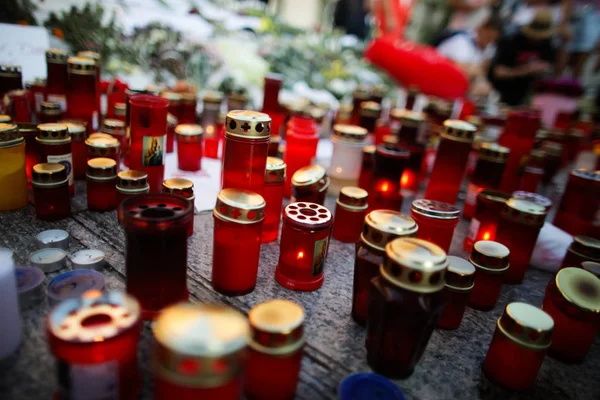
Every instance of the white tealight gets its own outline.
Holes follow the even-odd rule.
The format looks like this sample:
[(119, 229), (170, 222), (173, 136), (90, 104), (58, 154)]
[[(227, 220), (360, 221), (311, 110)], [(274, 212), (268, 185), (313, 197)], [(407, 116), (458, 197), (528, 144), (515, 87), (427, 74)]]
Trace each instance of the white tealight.
[(102, 251), (94, 249), (88, 249), (84, 250), (78, 251), (71, 255), (70, 257), (72, 264), (73, 269), (89, 269), (100, 270), (103, 268), (105, 255)]
[(64, 250), (68, 250), (68, 245), (69, 233), (63, 230), (57, 229), (52, 229), (41, 232), (36, 235), (36, 240), (39, 248), (60, 248)]
[(66, 267), (66, 261), (67, 253), (63, 249), (57, 248), (45, 248), (36, 251), (29, 256), (31, 265), (40, 268), (44, 272), (54, 272)]

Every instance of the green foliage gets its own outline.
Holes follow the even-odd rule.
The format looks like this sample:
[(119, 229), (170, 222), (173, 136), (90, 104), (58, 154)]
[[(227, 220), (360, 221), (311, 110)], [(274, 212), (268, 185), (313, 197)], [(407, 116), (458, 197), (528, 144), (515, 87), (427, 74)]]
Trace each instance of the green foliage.
[(36, 11), (37, 7), (32, 0), (3, 0), (0, 9), (0, 22), (5, 23), (21, 23), (25, 22), (29, 25), (37, 25), (37, 22), (33, 14)]

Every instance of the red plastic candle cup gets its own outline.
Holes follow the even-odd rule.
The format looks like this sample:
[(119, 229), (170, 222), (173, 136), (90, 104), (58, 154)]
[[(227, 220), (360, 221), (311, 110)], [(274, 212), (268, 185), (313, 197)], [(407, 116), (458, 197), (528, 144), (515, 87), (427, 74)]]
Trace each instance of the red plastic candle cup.
[(222, 102), (224, 97), (222, 93), (217, 91), (208, 91), (204, 93), (202, 98), (203, 102), (203, 110), (202, 115), (200, 120), (200, 124), (205, 132), (210, 130), (217, 132), (217, 122), (219, 118), (220, 111)]
[(549, 355), (567, 363), (579, 363), (583, 362), (593, 343), (600, 329), (600, 279), (592, 273), (581, 268), (566, 268), (559, 271), (554, 278), (550, 280), (546, 288), (542, 309), (551, 316), (555, 324)]
[[(37, 126), (34, 124), (17, 124), (20, 133), (25, 139), (26, 147), (25, 145), (26, 159), (26, 169), (27, 181), (29, 185), (31, 182), (31, 178), (32, 170), (33, 166), (39, 163), (40, 157), (36, 140), (37, 134)], [(7, 123), (11, 120), (3, 121), (3, 122)]]
[(178, 169), (186, 171), (201, 171), (201, 164), (203, 148), (202, 142), (203, 136), (203, 130), (200, 125), (186, 124), (180, 124), (175, 129), (177, 140)]
[(138, 347), (142, 325), (140, 314), (140, 306), (134, 297), (116, 291), (104, 293), (94, 289), (86, 292), (80, 297), (65, 300), (52, 309), (46, 320), (46, 328), (49, 346), (58, 363), (58, 376), (60, 398), (87, 398), (92, 393), (103, 398), (115, 398), (133, 400), (139, 397), (142, 381), (137, 359)]
[(67, 125), (55, 123), (51, 124), (40, 124), (37, 128), (38, 130), (36, 139), (41, 163), (59, 163), (65, 165), (67, 173), (70, 194), (73, 196), (74, 192), (73, 158), (71, 144), (72, 142)]
[(546, 212), (549, 212), (553, 205), (552, 201), (548, 198), (544, 196), (534, 193), (523, 191), (516, 191), (511, 194), (512, 198), (516, 199), (529, 201), (534, 203), (544, 208)]
[(381, 105), (372, 101), (360, 102), (360, 115), (359, 122), (357, 125), (367, 130), (370, 135), (374, 135), (377, 126), (377, 122), (381, 115)]
[(567, 250), (567, 251), (561, 265), (561, 269), (569, 267), (580, 267), (582, 263), (587, 261), (600, 262), (600, 240), (585, 236), (574, 236), (572, 243)]
[(40, 110), (39, 119), (40, 123), (54, 123), (59, 122), (62, 118), (62, 113), (60, 104), (58, 103), (47, 101), (43, 101), (40, 105)]
[(21, 66), (15, 65), (0, 65), (0, 98), (4, 98), (5, 94), (10, 91), (23, 89), (22, 75), (22, 71)]
[(222, 133), (216, 130), (212, 130), (204, 132), (204, 157), (215, 159), (219, 159), (219, 151), (221, 139), (220, 137)]
[[(77, 53), (77, 57), (87, 58), (94, 61), (96, 66), (95, 81), (96, 79), (96, 111), (99, 116), (101, 112), (101, 96), (102, 96), (100, 83), (101, 79), (101, 73), (102, 61), (101, 56), (98, 52), (90, 51), (80, 51)], [(99, 126), (97, 122), (96, 125), (92, 125), (93, 129), (97, 129)]]
[(463, 248), (468, 251), (471, 251), (473, 244), (478, 241), (483, 240), (495, 240), (498, 223), (504, 205), (511, 195), (503, 192), (492, 189), (486, 189), (478, 193), (475, 213), (471, 221), (467, 235), (463, 243)]
[(261, 242), (266, 243), (276, 240), (278, 236), (281, 217), (286, 169), (286, 165), (281, 159), (273, 157), (267, 157), (266, 174), (264, 192), (263, 196), (266, 202), (265, 213), (265, 218), (262, 229)]
[(217, 202), (213, 211), (214, 223), (213, 256), (211, 285), (217, 292), (230, 296), (240, 296), (253, 292), (257, 280), (262, 228), (265, 215), (265, 201), (262, 196), (246, 190), (229, 188), (223, 190), (218, 194)]
[(266, 114), (248, 110), (235, 110), (228, 113), (226, 119), (226, 129), (224, 140), (222, 179), (222, 189), (231, 188), (248, 190), (259, 194), (263, 193), (265, 180), (266, 164), (270, 133), (271, 118)]
[(411, 216), (416, 222), (419, 227), (417, 237), (434, 243), (442, 248), (447, 253), (450, 247), (456, 226), (459, 220), (460, 210), (452, 205), (446, 203), (424, 199), (418, 199), (413, 201), (411, 208)]
[(324, 207), (314, 203), (300, 202), (290, 204), (283, 210), (283, 224), (281, 236), (280, 255), (275, 275), (276, 281), (281, 285), (289, 289), (304, 291), (314, 291), (322, 286), (324, 279), (324, 268), (327, 255), (332, 221), (332, 214)]
[(387, 244), (384, 259), (378, 276), (372, 280), (369, 300), (366, 345), (368, 363), (374, 371), (387, 377), (396, 379), (408, 377), (413, 371), (425, 350), (432, 333), (440, 318), (444, 304), (443, 294), (445, 275), (448, 264), (446, 253), (439, 247), (432, 243), (414, 238), (397, 238)]
[(453, 330), (458, 329), (462, 321), (471, 292), (474, 285), (474, 280), (475, 268), (470, 262), (459, 257), (452, 256), (448, 256), (449, 265), (446, 274), (446, 281), (444, 289), (445, 305), (437, 326), (442, 329), (449, 330)]
[[(236, 400), (242, 398), (242, 376), (247, 354), (246, 350), (249, 334), (248, 320), (240, 313), (225, 306), (183, 303), (169, 307), (161, 313), (152, 327), (153, 334), (155, 338), (152, 351), (152, 372), (154, 379), (154, 399), (159, 400), (184, 399), (222, 400)], [(185, 345), (193, 342), (194, 346)], [(202, 329), (198, 329), (199, 323)]]
[(333, 151), (330, 164), (328, 171), (328, 175), (339, 191), (339, 188), (348, 185), (353, 186), (357, 184), (360, 174), (363, 149), (367, 136), (367, 131), (363, 128), (351, 125), (340, 125), (336, 124), (333, 128), (333, 134), (331, 139), (333, 144)]
[(317, 126), (313, 118), (300, 111), (295, 111), (288, 122), (285, 137), (286, 141), (286, 145), (283, 159), (287, 166), (287, 176), (285, 188), (285, 193), (286, 197), (290, 197), (291, 193), (291, 180), (296, 171), (311, 164), (316, 155), (319, 138)]
[(105, 119), (101, 128), (101, 132), (109, 135), (119, 141), (120, 145), (120, 156), (124, 155), (123, 154), (123, 149), (125, 149), (127, 145), (126, 136), (126, 131), (124, 122), (120, 120), (116, 119)]
[(401, 188), (410, 191), (416, 191), (422, 180), (422, 165), (426, 149), (424, 144), (419, 141), (419, 134), (426, 122), (426, 118), (424, 114), (403, 109), (393, 109), (390, 114), (393, 129), (397, 130), (398, 146), (409, 151), (409, 158), (401, 179)]
[(545, 152), (541, 150), (537, 149), (531, 152), (529, 159), (523, 170), (523, 174), (520, 183), (519, 190), (536, 193), (542, 180), (544, 173), (544, 164)]
[(527, 200), (523, 200), (512, 198), (506, 202), (500, 218), (496, 235), (496, 241), (503, 244), (511, 250), (510, 259), (510, 266), (505, 277), (505, 283), (514, 284), (520, 284), (523, 280), (527, 269), (540, 231), (543, 225), (547, 211), (540, 205)]
[(330, 184), (330, 180), (326, 173), (326, 169), (318, 165), (310, 165), (297, 170), (291, 180), (292, 186), (291, 202), (309, 202), (324, 205), (325, 198)]
[(87, 180), (87, 199), (88, 209), (92, 211), (98, 211), (102, 212), (115, 210), (117, 203), (116, 193), (117, 173), (117, 167), (116, 163), (113, 159), (105, 158), (95, 158), (88, 161)]
[(251, 309), (248, 316), (250, 327), (249, 354), (247, 359), (244, 380), (244, 392), (247, 398), (253, 400), (271, 400), (294, 399), (300, 372), (305, 340), (303, 323), (305, 316), (304, 311), (300, 305), (288, 300), (276, 299), (261, 303)]
[(173, 114), (169, 113), (167, 115), (167, 136), (166, 145), (167, 153), (172, 153), (174, 150), (174, 144), (176, 135), (175, 130), (179, 123), (176, 117)]
[(369, 300), (369, 293), (372, 279), (378, 276), (385, 252), (385, 247), (387, 243), (398, 237), (415, 237), (418, 227), (413, 219), (396, 211), (386, 210), (373, 210), (365, 218), (364, 229), (356, 249), (354, 272), (352, 306), (352, 317), (360, 326), (365, 326), (367, 320)]
[(355, 125), (359, 125), (361, 117), (361, 103), (369, 101), (371, 93), (369, 87), (365, 85), (358, 85), (352, 94), (352, 104), (350, 120), (349, 124)]
[(33, 196), (37, 217), (42, 220), (51, 221), (57, 221), (69, 217), (71, 213), (69, 188), (67, 170), (65, 164), (51, 163), (36, 164), (32, 169), (32, 178)]
[[(193, 187), (194, 187), (193, 183), (189, 180), (181, 178), (169, 178), (162, 183), (162, 193), (169, 193), (181, 196), (185, 198), (190, 202), (192, 209), (192, 214), (194, 214), (195, 206), (195, 197)], [(189, 237), (193, 235), (194, 227), (194, 217), (193, 215), (189, 222), (189, 225), (187, 229), (187, 236)]]
[(600, 171), (591, 171), (583, 169), (577, 169), (570, 173), (566, 188), (563, 195), (553, 222), (555, 226), (567, 232), (572, 235), (591, 235), (594, 223), (597, 213), (600, 208)]
[(550, 184), (560, 169), (562, 165), (563, 157), (563, 148), (562, 144), (547, 141), (542, 144), (541, 150), (545, 153), (544, 162), (544, 173), (542, 177), (542, 183), (546, 185)]
[(458, 120), (446, 120), (443, 125), (440, 136), (440, 142), (430, 178), (425, 195), (426, 199), (439, 201), (451, 204), (455, 204), (457, 199), (463, 177), (466, 169), (468, 158), (476, 131), (476, 127), (469, 123)]
[(6, 93), (5, 99), (8, 98), (8, 112), (14, 122), (21, 123), (30, 123), (33, 119), (34, 108), (32, 103), (30, 100), (30, 93), (26, 90), (14, 90)]
[[(181, 94), (176, 92), (163, 92), (160, 96), (168, 100), (168, 114), (172, 115), (175, 120), (177, 120), (178, 124), (181, 117), (183, 107)], [(167, 152), (169, 153), (173, 151), (174, 135), (169, 136), (167, 133)]]
[(169, 305), (182, 301), (186, 301), (188, 297), (187, 280), (187, 230), (193, 214), (192, 206), (188, 200), (176, 195), (159, 193), (138, 195), (127, 199), (121, 203), (122, 225), (125, 231), (126, 245), (126, 290), (140, 301), (142, 308), (142, 316), (145, 320), (154, 318), (161, 310)]
[(181, 93), (181, 108), (180, 115), (178, 118), (178, 124), (197, 124), (197, 116), (196, 112), (197, 106), (197, 98), (196, 93)]
[(94, 60), (80, 57), (69, 57), (68, 62), (67, 108), (70, 117), (80, 119), (86, 122), (88, 126), (95, 130), (98, 126), (98, 118), (97, 99), (98, 87), (96, 79), (96, 63)]
[(270, 115), (273, 120), (272, 125), (272, 129), (273, 135), (279, 135), (281, 132), (285, 118), (282, 108), (279, 103), (279, 93), (283, 84), (283, 75), (274, 73), (267, 73), (264, 79), (264, 92), (262, 112)]
[(552, 339), (554, 327), (554, 321), (547, 313), (529, 304), (518, 302), (514, 302), (507, 305), (503, 315), (498, 319), (497, 326), (491, 341), (482, 369), (486, 376), (493, 382), (511, 390), (522, 391), (531, 388), (534, 384)]
[(102, 136), (98, 134), (92, 134), (85, 142), (87, 159), (89, 160), (102, 157), (105, 158), (112, 158), (119, 166), (120, 160), (120, 142), (115, 138), (109, 135), (104, 136), (104, 133)]
[(476, 270), (474, 280), (474, 286), (471, 293), (468, 304), (472, 308), (483, 311), (487, 311), (492, 310), (495, 306), (499, 297), (504, 280), (504, 276), (509, 267), (509, 260), (510, 252), (507, 247), (497, 242), (485, 240), (475, 242), (469, 261), (475, 266)]
[(368, 206), (367, 202), (368, 194), (367, 190), (349, 186), (341, 189), (340, 194), (336, 202), (335, 216), (332, 234), (333, 238), (345, 243), (355, 243), (359, 241), (362, 232), (365, 217)]
[(86, 135), (86, 127), (83, 122), (78, 122), (70, 120), (63, 120), (58, 122), (67, 126), (69, 134), (71, 138), (71, 142), (72, 158), (73, 162), (72, 166), (73, 170), (73, 175), (75, 179), (85, 179), (87, 168), (87, 157), (85, 145)]
[(61, 112), (67, 111), (67, 102), (66, 97), (68, 85), (68, 72), (67, 61), (69, 57), (67, 52), (61, 49), (48, 49), (46, 53), (47, 76), (46, 81), (46, 97), (47, 101), (57, 103), (60, 105)]
[(118, 173), (117, 176), (116, 192), (117, 206), (117, 214), (118, 222), (121, 223), (123, 219), (121, 204), (125, 199), (138, 195), (149, 193), (150, 188), (147, 182), (147, 175), (145, 172), (132, 170), (126, 170)]
[(567, 162), (571, 162), (576, 159), (586, 138), (586, 134), (584, 130), (576, 128), (571, 128), (567, 133), (565, 140), (565, 157)]
[(396, 211), (400, 211), (403, 199), (400, 186), (401, 177), (409, 157), (409, 152), (403, 149), (387, 147), (386, 145), (381, 145), (376, 148), (374, 160), (374, 164), (369, 193), (369, 210), (382, 209), (387, 209)]
[(507, 159), (510, 153), (508, 148), (492, 143), (482, 143), (478, 155), (478, 160), (468, 188), (463, 211), (463, 216), (469, 218), (474, 217), (479, 192), (485, 189), (497, 189), (502, 178)]
[(372, 172), (374, 161), (374, 157), (376, 149), (375, 145), (370, 145), (363, 147), (361, 167), (358, 183), (359, 187), (365, 190), (369, 190), (371, 182), (372, 176)]
[(118, 102), (114, 104), (113, 114), (114, 118), (123, 122), (126, 123), (126, 116), (127, 108), (125, 103), (121, 102)]
[(279, 148), (281, 144), (282, 138), (281, 140), (281, 136), (271, 136), (269, 145), (268, 154), (269, 157), (279, 157)]

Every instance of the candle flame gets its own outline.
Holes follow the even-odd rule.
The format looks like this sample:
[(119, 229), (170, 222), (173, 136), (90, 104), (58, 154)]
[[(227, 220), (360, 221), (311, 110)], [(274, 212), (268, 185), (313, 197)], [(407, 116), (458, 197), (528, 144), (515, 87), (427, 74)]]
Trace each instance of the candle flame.
[(489, 240), (491, 235), (490, 234), (489, 232), (485, 232), (483, 236), (483, 240)]
[(302, 251), (300, 251), (297, 256), (298, 261), (299, 260), (304, 258), (304, 252)]
[(385, 192), (387, 192), (389, 189), (389, 184), (386, 182), (384, 182), (380, 187), (380, 191)]

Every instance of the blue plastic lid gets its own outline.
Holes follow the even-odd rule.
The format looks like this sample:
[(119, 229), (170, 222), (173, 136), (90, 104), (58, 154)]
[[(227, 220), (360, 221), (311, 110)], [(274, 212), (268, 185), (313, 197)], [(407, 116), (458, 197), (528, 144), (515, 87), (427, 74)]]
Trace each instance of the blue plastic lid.
[(16, 272), (17, 288), (19, 293), (27, 293), (39, 287), (45, 279), (45, 275), (43, 271), (36, 267), (16, 267)]
[(63, 273), (55, 277), (49, 284), (47, 290), (47, 294), (49, 299), (53, 304), (68, 298), (78, 297), (87, 291), (94, 289), (102, 291), (105, 285), (105, 279), (102, 273), (94, 270), (82, 269), (78, 269)]
[(345, 378), (339, 385), (338, 394), (340, 400), (405, 400), (402, 390), (398, 386), (388, 379), (380, 375), (373, 373), (356, 373)]

